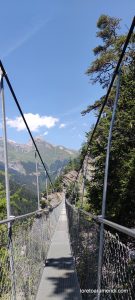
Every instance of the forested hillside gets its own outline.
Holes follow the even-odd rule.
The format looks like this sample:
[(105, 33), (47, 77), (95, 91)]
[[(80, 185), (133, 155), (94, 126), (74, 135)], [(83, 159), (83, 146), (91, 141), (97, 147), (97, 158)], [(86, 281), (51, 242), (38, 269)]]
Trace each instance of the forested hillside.
[[(25, 187), (18, 184), (13, 180), (12, 176), (10, 176), (10, 194), (11, 214), (16, 216), (22, 214), (23, 214), (36, 210), (38, 205), (37, 204), (37, 195), (33, 189), (29, 189), (29, 188), (25, 186)], [(5, 175), (3, 171), (0, 171), (0, 218), (1, 220), (7, 217), (6, 208), (6, 203), (5, 184)]]

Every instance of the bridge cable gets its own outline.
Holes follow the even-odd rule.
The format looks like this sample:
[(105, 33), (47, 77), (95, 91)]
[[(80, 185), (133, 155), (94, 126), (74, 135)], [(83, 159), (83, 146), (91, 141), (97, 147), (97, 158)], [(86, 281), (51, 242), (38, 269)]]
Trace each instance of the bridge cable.
[(0, 65), (3, 75), (4, 76), (11, 93), (16, 104), (20, 113), (25, 124), (31, 138), (35, 147), (37, 153), (40, 159), (45, 170), (51, 184), (54, 190), (54, 186), (53, 184), (50, 176), (45, 165), (45, 163), (44, 163), (38, 148), (36, 144), (32, 134), (26, 120), (23, 112), (18, 101), (12, 86), (8, 77), (8, 75), (7, 75), (1, 60), (0, 61)]

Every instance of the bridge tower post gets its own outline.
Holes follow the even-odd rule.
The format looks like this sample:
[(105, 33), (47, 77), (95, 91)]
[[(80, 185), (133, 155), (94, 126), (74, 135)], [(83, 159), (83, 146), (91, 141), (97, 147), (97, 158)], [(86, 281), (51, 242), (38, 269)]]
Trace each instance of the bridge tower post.
[[(7, 215), (7, 219), (10, 220), (11, 216), (10, 197), (9, 177), (8, 166), (8, 154), (7, 139), (6, 120), (5, 104), (4, 91), (4, 84), (3, 79), (4, 75), (0, 67), (0, 92), (1, 96), (2, 112), (2, 119), (3, 135), (4, 153), (5, 172), (5, 179), (6, 197), (6, 203)], [(9, 251), (10, 266), (11, 274), (11, 294), (12, 294), (11, 298), (12, 300), (16, 300), (16, 285), (15, 274), (14, 261), (13, 252), (12, 233), (12, 221), (10, 222), (9, 220), (8, 225), (8, 237), (9, 245), (8, 243)]]
[(84, 159), (83, 168), (83, 172), (82, 176), (83, 176), (82, 191), (82, 195), (81, 208), (83, 208), (83, 202), (84, 198), (85, 186), (87, 173), (88, 161), (89, 155), (86, 156), (86, 162)]
[(46, 191), (46, 197), (48, 201), (48, 183), (47, 176), (47, 172), (45, 170), (45, 177)]
[(38, 211), (40, 208), (40, 198), (39, 185), (39, 180), (38, 167), (37, 154), (36, 150), (35, 152), (35, 156), (36, 166), (36, 177), (37, 191), (38, 205)]
[[(108, 179), (109, 165), (110, 153), (112, 137), (113, 126), (114, 124), (117, 106), (119, 97), (120, 85), (120, 76), (121, 72), (120, 67), (118, 71), (118, 76), (116, 86), (116, 94), (113, 109), (112, 115), (109, 132), (107, 147), (106, 154), (105, 170), (104, 179), (103, 193), (102, 206), (102, 214), (101, 216), (104, 220), (105, 216), (106, 208), (107, 188)], [(102, 271), (103, 255), (104, 237), (104, 225), (105, 224), (101, 223), (100, 228), (100, 239), (99, 246), (98, 265), (98, 285), (97, 287), (98, 291), (98, 295), (97, 300), (100, 300), (100, 291), (101, 287)]]

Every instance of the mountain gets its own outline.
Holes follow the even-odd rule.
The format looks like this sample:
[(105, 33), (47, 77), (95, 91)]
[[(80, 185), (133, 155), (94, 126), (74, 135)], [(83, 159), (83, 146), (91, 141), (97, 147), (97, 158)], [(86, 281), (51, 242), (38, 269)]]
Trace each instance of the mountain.
[[(26, 184), (30, 186), (32, 184), (36, 187), (36, 178), (35, 174), (36, 170), (35, 163), (35, 152), (34, 147), (31, 141), (26, 144), (20, 144), (15, 142), (11, 140), (8, 140), (8, 153), (9, 169), (9, 173), (12, 174), (12, 178), (17, 182), (22, 184)], [(78, 152), (74, 150), (68, 149), (63, 146), (56, 146), (49, 143), (39, 137), (36, 137), (35, 141), (43, 160), (53, 180), (56, 176), (60, 174), (64, 167), (69, 161), (71, 159), (75, 158), (78, 154)], [(45, 173), (39, 158), (38, 160), (38, 169), (40, 176), (40, 183), (41, 187), (43, 186), (45, 177)], [(4, 139), (0, 138), (0, 170), (4, 170), (4, 165), (3, 140)]]

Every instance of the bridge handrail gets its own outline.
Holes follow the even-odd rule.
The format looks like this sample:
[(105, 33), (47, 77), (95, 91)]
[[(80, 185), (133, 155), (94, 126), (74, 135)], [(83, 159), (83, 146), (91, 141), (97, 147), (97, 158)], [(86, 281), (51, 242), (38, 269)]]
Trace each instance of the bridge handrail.
[(73, 209), (84, 214), (85, 215), (92, 218), (94, 220), (98, 222), (98, 223), (102, 223), (106, 225), (119, 231), (120, 232), (132, 237), (135, 238), (135, 232), (134, 230), (124, 226), (120, 225), (116, 223), (103, 218), (101, 217), (103, 216), (97, 216), (87, 212), (79, 208), (74, 207), (68, 200), (67, 198), (66, 201), (67, 205), (69, 205)]
[[(10, 216), (10, 218), (2, 220), (0, 220), (0, 225), (3, 225), (4, 224), (13, 222), (17, 220), (29, 217), (33, 215), (35, 215), (39, 213), (43, 214), (43, 213), (47, 212), (47, 210), (45, 209), (49, 209), (48, 210), (49, 213), (50, 209), (47, 208), (44, 209), (41, 209), (25, 214), (18, 216)], [(53, 210), (58, 206), (60, 205), (62, 201), (60, 202), (51, 208), (52, 211)]]

